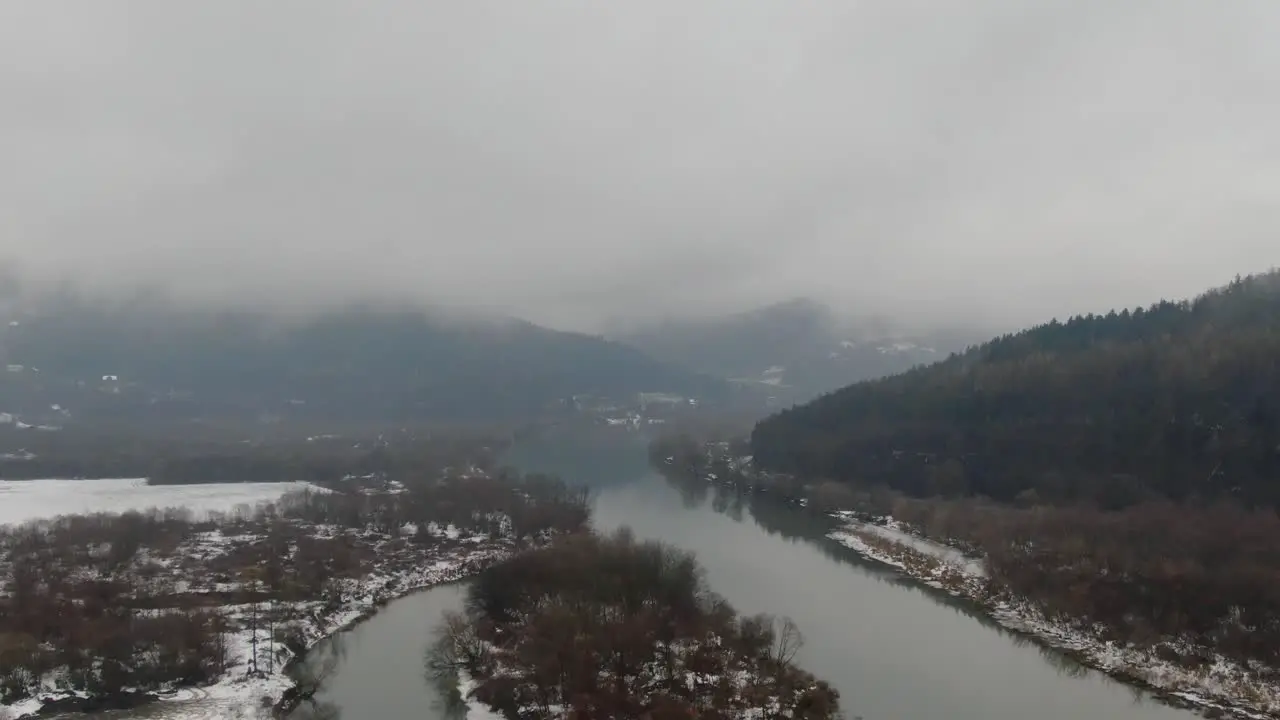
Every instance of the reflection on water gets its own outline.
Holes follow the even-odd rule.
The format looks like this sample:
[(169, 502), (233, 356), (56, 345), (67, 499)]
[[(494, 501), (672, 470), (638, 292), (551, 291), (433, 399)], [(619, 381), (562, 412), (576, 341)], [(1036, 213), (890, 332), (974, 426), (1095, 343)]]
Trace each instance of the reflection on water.
[(295, 709), (289, 716), (292, 720), (338, 720), (343, 716), (338, 706), (332, 703), (309, 699)]
[[(969, 604), (905, 579), (889, 568), (870, 562), (825, 535), (836, 523), (771, 499), (700, 481), (668, 481), (651, 472), (641, 481), (601, 489), (596, 501), (596, 524), (603, 529), (629, 524), (638, 536), (657, 538), (694, 552), (707, 570), (709, 585), (745, 613), (770, 612), (793, 617), (809, 640), (798, 661), (840, 689), (846, 714), (873, 720), (888, 718), (940, 718), (974, 720), (1076, 720), (1083, 717), (1153, 720), (1195, 717), (1190, 713), (1149, 701), (1149, 697), (1000, 627)], [(648, 462), (641, 451), (634, 462)], [(616, 453), (621, 463), (627, 452)]]
[[(466, 586), (452, 583), (414, 594), (391, 603), (373, 617), (341, 635), (342, 648), (331, 671), (321, 671), (322, 679), (314, 703), (324, 715), (311, 715), (310, 703), (303, 703), (289, 718), (364, 720), (455, 720), (465, 717), (465, 704), (461, 703), (456, 687), (428, 673), (425, 666), (426, 654), (435, 637), (435, 632), (446, 612), (461, 610)], [(331, 639), (322, 642), (310, 655), (301, 673), (313, 672), (314, 664), (322, 666), (334, 656)]]
[[(995, 624), (964, 603), (911, 582), (824, 536), (834, 525), (795, 508), (706, 483), (666, 481), (648, 468), (643, 438), (625, 436), (613, 444), (534, 441), (516, 449), (507, 461), (529, 471), (557, 472), (569, 480), (595, 487), (596, 525), (605, 531), (626, 524), (640, 537), (656, 538), (695, 553), (707, 572), (709, 585), (745, 613), (770, 612), (794, 618), (808, 640), (797, 661), (838, 688), (847, 716), (874, 720), (1078, 720), (1085, 717), (1124, 720), (1187, 720), (1194, 715), (1152, 702), (1140, 691), (1130, 689)], [(456, 690), (431, 681), (424, 671), (424, 655), (445, 612), (462, 608), (464, 586), (452, 584), (397, 601), (347, 634), (346, 654), (315, 699), (348, 720), (413, 720), (458, 717)]]
[[(1017, 646), (1034, 648), (1049, 666), (1065, 677), (1084, 678), (1095, 672), (1060, 651), (1047, 647), (1024, 634), (1014, 632), (997, 623), (969, 601), (956, 598), (942, 591), (924, 585), (866, 559), (844, 545), (827, 537), (827, 533), (839, 526), (838, 520), (797, 509), (763, 495), (742, 492), (734, 488), (689, 478), (663, 477), (664, 481), (679, 492), (685, 507), (696, 510), (700, 505), (709, 505), (713, 510), (738, 522), (749, 520), (767, 534), (795, 542), (806, 542), (832, 560), (865, 568), (869, 579), (909, 592), (921, 594), (962, 616), (980, 624), (1007, 638)], [(1141, 700), (1147, 696), (1139, 689), (1129, 688), (1136, 691), (1136, 699)]]
[(597, 490), (625, 486), (645, 481), (651, 474), (647, 459), (647, 438), (640, 433), (603, 429), (593, 431), (554, 429), (545, 431), (542, 439), (524, 442), (510, 449), (503, 459), (503, 464), (528, 472), (536, 472), (556, 475), (571, 485), (590, 487)]
[(296, 684), (290, 695), (299, 699), (290, 717), (299, 720), (336, 720), (342, 715), (339, 707), (332, 702), (324, 700), (322, 694), (330, 680), (347, 658), (348, 638), (347, 634), (337, 634), (321, 642), (309, 652), (305, 660), (289, 669), (289, 674)]

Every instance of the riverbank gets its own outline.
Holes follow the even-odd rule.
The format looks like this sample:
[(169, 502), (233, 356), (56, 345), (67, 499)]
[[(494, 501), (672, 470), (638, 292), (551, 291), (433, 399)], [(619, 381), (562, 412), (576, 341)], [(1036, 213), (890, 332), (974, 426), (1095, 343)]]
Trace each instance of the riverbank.
[(441, 680), (461, 679), (463, 698), (527, 718), (604, 717), (802, 717), (818, 720), (838, 717), (839, 692), (793, 662), (805, 640), (794, 621), (765, 614), (743, 615), (711, 591), (702, 568), (691, 554), (660, 542), (637, 539), (625, 526), (607, 535), (581, 534), (545, 549), (526, 553), (484, 575), (468, 589), (467, 612), (449, 614), (429, 656), (428, 668)]
[[(700, 442), (677, 437), (650, 446), (650, 463), (671, 481), (684, 486), (721, 487), (772, 503), (803, 509), (818, 527), (834, 519), (844, 524), (831, 537), (868, 557), (895, 566), (908, 576), (970, 602), (1000, 625), (1062, 652), (1127, 684), (1144, 688), (1175, 706), (1253, 718), (1280, 717), (1280, 671), (1252, 635), (1262, 635), (1274, 613), (1261, 601), (1268, 589), (1258, 574), (1240, 576), (1248, 558), (1257, 558), (1258, 567), (1268, 568), (1272, 554), (1258, 529), (1275, 518), (1254, 518), (1244, 511), (1226, 512), (1236, 526), (1207, 511), (1182, 514), (1171, 512), (1073, 514), (1051, 508), (1036, 511), (997, 506), (970, 507), (908, 500), (883, 488), (864, 489), (759, 470), (751, 457), (735, 453), (731, 443)], [(1209, 558), (1230, 554), (1237, 586), (1210, 572)], [(1139, 554), (1123, 550), (1133, 546), (1134, 537), (1159, 540), (1157, 549)], [(1202, 520), (1217, 533), (1187, 532), (1200, 526), (1175, 524), (1180, 517)], [(886, 514), (905, 519), (899, 511), (914, 510), (910, 523), (897, 522)], [(1239, 596), (1238, 606), (1210, 611)], [(1237, 538), (1240, 548), (1214, 538)], [(1221, 527), (1240, 531), (1224, 537)]]
[(123, 514), (71, 515), (0, 528), (0, 654), (0, 718), (130, 707), (151, 699), (164, 706), (164, 718), (254, 718), (267, 716), (296, 682), (283, 670), (324, 638), (359, 621), (386, 603), (414, 591), (471, 575), (521, 550), (583, 527), (589, 515), (583, 492), (546, 479), (491, 478), (479, 472), (411, 483), (355, 483), (336, 492), (299, 492), (253, 510), (195, 519), (184, 509), (132, 511)]
[[(248, 720), (286, 715), (286, 699), (299, 688), (298, 678), (289, 672), (317, 644), (368, 619), (389, 602), (429, 588), (471, 577), (520, 551), (513, 540), (494, 540), (478, 535), (466, 536), (449, 527), (439, 530), (450, 542), (450, 548), (420, 558), (420, 566), (406, 567), (405, 557), (389, 557), (382, 567), (366, 575), (346, 581), (338, 601), (307, 601), (279, 605), (275, 611), (294, 617), (287, 625), (290, 642), (268, 637), (263, 627), (253, 630), (252, 607), (245, 604), (220, 606), (230, 626), (224, 637), (228, 655), (227, 670), (209, 684), (127, 695), (141, 698), (137, 704), (154, 703), (170, 706), (163, 715), (171, 720), (238, 719)], [(57, 713), (81, 711), (74, 701), (102, 701), (86, 692), (50, 690), (0, 708), (0, 718), (32, 718)]]
[(827, 536), (870, 560), (897, 568), (906, 577), (974, 604), (1004, 628), (1032, 638), (1118, 680), (1147, 689), (1157, 698), (1176, 706), (1197, 710), (1210, 717), (1229, 715), (1260, 720), (1280, 717), (1280, 687), (1260, 680), (1255, 671), (1217, 656), (1198, 670), (1160, 659), (1154, 651), (1107, 641), (1071, 624), (1047, 617), (1028, 602), (994, 591), (981, 571), (981, 565), (963, 557), (958, 550), (918, 539), (896, 538), (884, 528), (859, 521), (847, 512), (831, 513), (842, 521), (842, 526)]
[[(290, 680), (285, 687), (263, 699), (258, 705), (267, 705), (266, 698), (270, 697), (271, 714), (276, 717), (287, 717), (290, 712), (308, 699), (309, 695), (298, 693), (302, 688), (292, 671), (307, 660), (308, 654), (323, 641), (348, 630), (373, 617), (384, 605), (412, 594), (473, 577), (486, 569), (515, 555), (520, 550), (509, 542), (503, 547), (477, 547), (463, 557), (438, 561), (418, 575), (398, 578), (391, 590), (371, 597), (367, 596), (352, 604), (336, 617), (337, 622), (316, 630), (309, 635), (305, 648), (287, 660), (281, 674)], [(253, 704), (246, 702), (241, 705), (247, 709)], [(314, 693), (317, 688), (309, 688), (306, 693)]]

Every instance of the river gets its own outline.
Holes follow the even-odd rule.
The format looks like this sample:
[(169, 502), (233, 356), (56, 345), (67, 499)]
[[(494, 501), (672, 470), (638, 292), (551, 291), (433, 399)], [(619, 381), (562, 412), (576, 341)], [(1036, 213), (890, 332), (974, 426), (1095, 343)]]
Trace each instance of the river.
[[(1188, 720), (1196, 715), (1161, 704), (1142, 693), (999, 628), (953, 600), (906, 582), (889, 570), (865, 561), (825, 536), (825, 530), (810, 515), (766, 501), (754, 501), (701, 485), (675, 486), (648, 468), (643, 437), (621, 433), (602, 439), (545, 437), (516, 447), (507, 460), (523, 470), (552, 472), (595, 488), (595, 524), (603, 530), (629, 525), (638, 537), (655, 538), (694, 552), (706, 569), (709, 585), (744, 613), (769, 612), (794, 618), (807, 639), (797, 661), (839, 689), (846, 717), (873, 720), (1073, 720), (1096, 717), (1111, 720)], [(423, 652), (443, 612), (461, 607), (463, 585), (432, 589), (395, 602), (375, 617), (344, 634), (346, 655), (320, 699), (349, 720), (447, 718), (443, 700), (424, 679)]]

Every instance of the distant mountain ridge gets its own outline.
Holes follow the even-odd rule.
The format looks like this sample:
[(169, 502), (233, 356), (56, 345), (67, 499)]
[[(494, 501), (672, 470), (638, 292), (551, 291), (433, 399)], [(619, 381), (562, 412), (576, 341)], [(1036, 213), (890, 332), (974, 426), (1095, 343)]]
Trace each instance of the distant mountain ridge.
[(917, 364), (935, 361), (964, 346), (963, 333), (937, 333), (917, 335), (895, 333), (891, 321), (871, 318), (849, 319), (840, 317), (830, 307), (809, 298), (798, 298), (742, 312), (707, 319), (667, 321), (617, 334), (618, 338), (660, 359), (745, 384), (761, 386), (789, 401), (805, 400), (853, 382), (901, 372)]
[(635, 348), (587, 335), (556, 331), (511, 318), (490, 321), (437, 319), (417, 311), (365, 308), (329, 312), (307, 320), (283, 322), (263, 313), (101, 309), (78, 303), (63, 302), (27, 310), (0, 326), (0, 346), (7, 371), (2, 378), (11, 399), (23, 388), (48, 400), (73, 389), (92, 392), (97, 404), (117, 412), (167, 409), (182, 416), (240, 413), (326, 415), (380, 420), (508, 418), (535, 414), (576, 394), (628, 400), (642, 392), (665, 392), (714, 400), (728, 393), (724, 382), (655, 360)]

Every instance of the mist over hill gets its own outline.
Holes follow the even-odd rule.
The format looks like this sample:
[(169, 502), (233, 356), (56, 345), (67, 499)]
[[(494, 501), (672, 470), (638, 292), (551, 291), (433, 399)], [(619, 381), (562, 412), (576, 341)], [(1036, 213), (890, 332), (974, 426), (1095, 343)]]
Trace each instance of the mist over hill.
[(0, 412), (49, 411), (52, 402), (69, 408), (78, 419), (89, 413), (103, 419), (148, 415), (190, 419), (226, 416), (273, 419), (288, 416), (391, 423), (424, 420), (464, 421), (529, 417), (563, 405), (573, 395), (587, 395), (627, 402), (642, 392), (661, 392), (713, 401), (726, 397), (726, 383), (661, 362), (631, 347), (584, 334), (555, 331), (516, 319), (440, 316), (414, 310), (367, 306), (326, 312), (305, 318), (279, 318), (264, 312), (179, 310), (162, 307), (101, 307), (66, 299), (11, 309), (0, 332), (5, 402), (15, 405)]
[(797, 298), (736, 313), (699, 319), (673, 319), (616, 332), (617, 338), (663, 360), (769, 392), (780, 403), (805, 400), (854, 382), (900, 372), (918, 364), (939, 360), (978, 336), (977, 332), (960, 330), (908, 331), (886, 317), (850, 317), (841, 315), (827, 305), (808, 298)]

